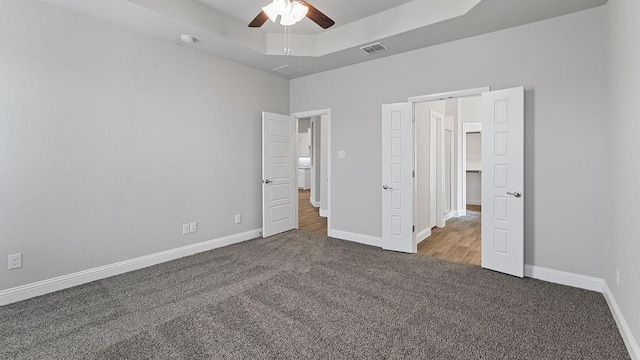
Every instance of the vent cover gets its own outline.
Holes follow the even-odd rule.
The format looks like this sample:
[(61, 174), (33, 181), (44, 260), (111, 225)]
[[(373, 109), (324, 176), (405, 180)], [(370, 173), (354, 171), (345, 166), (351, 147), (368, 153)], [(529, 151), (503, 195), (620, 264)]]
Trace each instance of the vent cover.
[(285, 65), (272, 69), (272, 70), (286, 76), (290, 76), (297, 73), (302, 71), (302, 70), (289, 65)]
[(379, 42), (367, 45), (360, 47), (361, 50), (368, 54), (373, 54), (387, 50), (388, 48)]

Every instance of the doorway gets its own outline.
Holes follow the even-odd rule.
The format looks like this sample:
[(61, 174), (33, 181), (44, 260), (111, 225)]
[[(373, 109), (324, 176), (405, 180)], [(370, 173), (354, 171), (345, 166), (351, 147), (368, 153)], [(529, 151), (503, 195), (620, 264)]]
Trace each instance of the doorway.
[[(416, 187), (420, 182), (416, 174), (421, 168), (415, 166), (416, 156), (414, 121), (415, 116), (414, 105), (421, 102), (466, 97), (481, 94), (482, 152), (482, 207), (486, 214), (481, 220), (481, 267), (519, 277), (524, 276), (524, 199), (522, 191), (524, 185), (524, 86), (499, 90), (474, 89), (422, 96), (412, 97), (406, 103), (382, 104), (382, 189), (381, 193), (382, 211), (382, 249), (413, 253), (417, 252), (416, 219)], [(461, 201), (457, 200), (459, 212), (465, 210)], [(461, 178), (462, 171), (458, 171), (457, 178)], [(459, 187), (455, 194), (461, 193)]]
[(472, 96), (414, 103), (415, 116), (416, 180), (416, 223), (418, 227), (416, 236), (418, 253), (479, 266), (481, 261), (481, 188), (480, 184), (481, 172), (480, 120), (482, 116), (481, 96)]
[(329, 128), (330, 116), (328, 110), (324, 111), (293, 114), (296, 118), (297, 124), (297, 154), (298, 174), (297, 178), (298, 190), (298, 229), (323, 235), (328, 235), (329, 211)]

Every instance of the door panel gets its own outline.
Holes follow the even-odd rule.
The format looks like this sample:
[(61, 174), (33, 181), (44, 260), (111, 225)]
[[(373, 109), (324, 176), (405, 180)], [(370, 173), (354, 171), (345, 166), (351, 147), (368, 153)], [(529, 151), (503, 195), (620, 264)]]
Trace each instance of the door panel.
[(262, 112), (263, 144), (262, 165), (263, 185), (263, 237), (274, 235), (297, 227), (297, 186), (296, 182), (297, 166), (294, 148), (295, 134), (295, 119), (291, 116)]
[(382, 195), (382, 245), (383, 249), (412, 253), (416, 253), (416, 244), (413, 229), (413, 137), (412, 106), (408, 103), (382, 105), (382, 185), (381, 189)]
[(482, 93), (482, 198), (481, 241), (482, 267), (520, 277), (524, 276), (524, 197), (522, 193), (524, 188), (524, 88), (516, 88)]

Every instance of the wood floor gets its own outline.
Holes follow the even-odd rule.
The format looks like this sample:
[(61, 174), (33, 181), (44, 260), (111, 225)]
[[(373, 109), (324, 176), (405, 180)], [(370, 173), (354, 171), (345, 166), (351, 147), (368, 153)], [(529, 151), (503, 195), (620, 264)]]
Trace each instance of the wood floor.
[(480, 266), (481, 256), (480, 248), (481, 246), (480, 238), (481, 234), (481, 210), (480, 206), (467, 205), (467, 215), (457, 218), (448, 219), (444, 228), (433, 227), (431, 236), (419, 243), (417, 249), (418, 253), (432, 256), (444, 259), (476, 265)]
[(302, 190), (298, 189), (299, 219), (299, 228), (306, 231), (326, 235), (327, 233), (327, 218), (319, 216), (319, 208), (314, 208), (310, 202), (310, 190)]

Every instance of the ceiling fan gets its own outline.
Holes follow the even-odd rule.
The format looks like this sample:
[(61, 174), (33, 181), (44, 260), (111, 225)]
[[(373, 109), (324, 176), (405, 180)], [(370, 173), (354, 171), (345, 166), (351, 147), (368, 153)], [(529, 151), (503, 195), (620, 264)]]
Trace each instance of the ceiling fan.
[(248, 26), (251, 27), (260, 27), (268, 20), (275, 22), (280, 15), (280, 24), (286, 26), (292, 25), (306, 17), (313, 21), (324, 29), (326, 29), (334, 25), (334, 21), (317, 9), (305, 1), (299, 0), (273, 0), (271, 3), (262, 8), (262, 10)]

